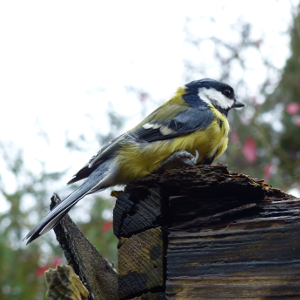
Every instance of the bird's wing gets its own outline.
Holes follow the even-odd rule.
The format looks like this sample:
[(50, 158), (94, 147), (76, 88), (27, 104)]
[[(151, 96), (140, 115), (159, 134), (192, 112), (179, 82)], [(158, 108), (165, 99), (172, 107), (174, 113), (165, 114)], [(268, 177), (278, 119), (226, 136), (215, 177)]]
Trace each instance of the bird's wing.
[(214, 116), (211, 110), (208, 106), (201, 106), (199, 107), (190, 107), (186, 109), (170, 119), (162, 122), (158, 120), (155, 116), (142, 126), (137, 129), (134, 133), (137, 138), (142, 141), (151, 142), (159, 141), (160, 140), (164, 140), (186, 135), (196, 131), (200, 129), (205, 129), (210, 125), (214, 118)]
[(69, 184), (76, 182), (87, 177), (100, 165), (105, 161), (113, 157), (124, 141), (131, 139), (137, 142), (152, 142), (169, 139), (189, 134), (200, 129), (205, 129), (212, 121), (214, 117), (212, 111), (208, 106), (190, 107), (179, 105), (163, 105), (148, 116), (144, 121), (139, 124), (132, 130), (127, 132), (115, 139), (105, 146), (95, 155), (91, 159), (83, 168), (78, 171), (68, 183)]

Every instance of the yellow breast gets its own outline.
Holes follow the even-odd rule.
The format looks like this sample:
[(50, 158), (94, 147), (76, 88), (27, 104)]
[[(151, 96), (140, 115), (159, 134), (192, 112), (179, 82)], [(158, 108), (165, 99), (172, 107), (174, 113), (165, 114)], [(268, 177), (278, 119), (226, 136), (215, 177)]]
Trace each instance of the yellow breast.
[(213, 107), (211, 107), (215, 118), (211, 124), (205, 129), (199, 130), (191, 134), (168, 140), (158, 141), (150, 143), (144, 143), (128, 142), (124, 144), (118, 152), (117, 161), (116, 161), (120, 168), (120, 173), (119, 181), (124, 184), (145, 176), (157, 170), (162, 162), (172, 154), (175, 152), (185, 150), (195, 155), (195, 148), (199, 153), (199, 157), (198, 161), (200, 163), (206, 159), (215, 156), (216, 159), (226, 150), (228, 141), (229, 124), (226, 117)]

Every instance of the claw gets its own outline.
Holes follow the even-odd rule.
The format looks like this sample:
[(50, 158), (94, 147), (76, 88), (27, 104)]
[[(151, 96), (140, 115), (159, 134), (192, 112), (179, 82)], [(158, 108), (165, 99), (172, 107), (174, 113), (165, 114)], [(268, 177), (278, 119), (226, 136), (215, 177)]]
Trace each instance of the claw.
[(199, 152), (195, 149), (194, 149), (196, 154), (195, 159), (195, 164), (196, 164), (199, 158)]
[(196, 165), (197, 162), (199, 158), (199, 153), (195, 148), (195, 156), (194, 156), (189, 152), (184, 150), (173, 153), (173, 154), (162, 162), (158, 170), (159, 171), (170, 169), (178, 167), (190, 167)]

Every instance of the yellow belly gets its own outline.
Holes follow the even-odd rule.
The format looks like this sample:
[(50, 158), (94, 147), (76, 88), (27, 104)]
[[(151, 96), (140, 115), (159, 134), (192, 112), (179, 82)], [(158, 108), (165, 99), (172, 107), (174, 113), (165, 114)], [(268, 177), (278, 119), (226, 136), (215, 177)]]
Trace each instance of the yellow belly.
[(229, 127), (227, 119), (222, 114), (222, 128), (215, 119), (205, 130), (201, 130), (185, 136), (177, 137), (173, 139), (141, 144), (130, 142), (124, 144), (118, 152), (117, 161), (116, 161), (120, 168), (119, 177), (119, 183), (127, 183), (139, 178), (143, 177), (157, 170), (162, 162), (172, 154), (175, 152), (185, 150), (195, 155), (195, 148), (199, 153), (199, 157), (198, 162), (202, 162), (206, 158), (210, 158), (217, 152), (215, 158), (219, 157), (227, 148)]

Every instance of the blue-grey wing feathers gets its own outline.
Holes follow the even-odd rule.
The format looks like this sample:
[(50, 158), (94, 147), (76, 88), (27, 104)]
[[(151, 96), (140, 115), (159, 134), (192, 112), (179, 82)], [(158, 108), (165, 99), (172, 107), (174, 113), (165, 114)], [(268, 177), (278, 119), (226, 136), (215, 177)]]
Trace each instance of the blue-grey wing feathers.
[(97, 154), (92, 157), (86, 165), (79, 170), (67, 184), (69, 184), (68, 185), (83, 179), (86, 178), (92, 173), (105, 161), (111, 159), (114, 155), (116, 150), (120, 147), (120, 143), (117, 143), (123, 138), (124, 134), (114, 139), (100, 149), (97, 153)]
[(205, 129), (210, 125), (214, 118), (213, 114), (211, 110), (208, 106), (203, 107), (188, 108), (184, 111), (179, 113), (179, 114), (169, 121), (165, 122), (160, 122), (156, 121), (138, 129), (134, 134), (139, 141), (153, 142), (161, 140), (171, 139), (180, 136), (186, 135), (201, 129)]

